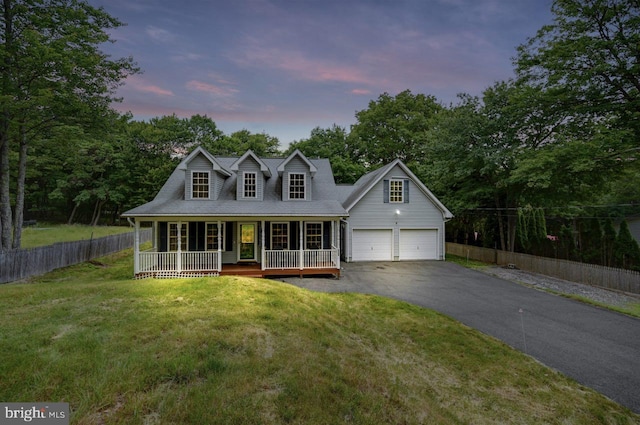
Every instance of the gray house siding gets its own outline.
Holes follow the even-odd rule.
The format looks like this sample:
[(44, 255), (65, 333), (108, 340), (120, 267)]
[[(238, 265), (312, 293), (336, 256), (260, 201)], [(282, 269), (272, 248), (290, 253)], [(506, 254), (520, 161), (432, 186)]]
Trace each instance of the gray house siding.
[[(349, 212), (348, 229), (344, 235), (347, 239), (345, 257), (346, 261), (351, 261), (352, 255), (352, 231), (360, 229), (389, 229), (393, 231), (393, 246), (392, 251), (394, 260), (399, 260), (401, 229), (413, 229), (436, 230), (438, 239), (438, 256), (442, 257), (444, 253), (444, 227), (443, 214), (420, 189), (404, 172), (401, 168), (395, 166), (376, 184), (364, 196)], [(408, 179), (408, 190), (409, 202), (397, 203), (385, 202), (385, 180), (395, 178)]]
[[(264, 186), (265, 178), (262, 172), (261, 172), (259, 164), (251, 158), (248, 158), (240, 164), (239, 164), (237, 173), (236, 196), (236, 200), (262, 201), (264, 198)], [(244, 172), (254, 172), (256, 175), (256, 198), (244, 198)]]
[(192, 159), (187, 166), (187, 169), (185, 173), (185, 200), (192, 200), (192, 171), (209, 171), (209, 199), (214, 200), (218, 199), (224, 180), (218, 173), (214, 171), (211, 163), (205, 156), (201, 154)]
[[(312, 201), (312, 189), (311, 191), (312, 182), (309, 167), (302, 159), (296, 157), (287, 163), (282, 178), (282, 188), (283, 200), (289, 201), (289, 179), (290, 173), (301, 173), (305, 175), (305, 201)], [(301, 200), (291, 200), (294, 201), (303, 201)]]

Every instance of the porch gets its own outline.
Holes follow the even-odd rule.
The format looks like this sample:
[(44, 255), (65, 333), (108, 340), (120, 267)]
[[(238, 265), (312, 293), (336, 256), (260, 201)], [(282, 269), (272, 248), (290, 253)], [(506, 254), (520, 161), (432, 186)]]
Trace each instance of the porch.
[(191, 277), (232, 275), (256, 277), (280, 276), (332, 275), (339, 278), (340, 270), (339, 250), (334, 247), (330, 249), (302, 250), (261, 250), (261, 262), (250, 262), (231, 264), (222, 264), (222, 251), (214, 251), (160, 252), (153, 250), (139, 252), (136, 258), (136, 278), (155, 277)]

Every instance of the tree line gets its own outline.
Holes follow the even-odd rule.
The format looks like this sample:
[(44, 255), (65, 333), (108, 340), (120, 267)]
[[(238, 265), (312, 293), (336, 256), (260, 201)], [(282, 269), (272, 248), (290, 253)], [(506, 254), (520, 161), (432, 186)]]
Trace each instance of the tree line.
[(361, 175), (399, 157), (443, 202), (457, 217), (447, 225), (447, 239), (504, 249), (630, 267), (640, 267), (640, 251), (627, 241), (630, 235), (623, 217), (640, 213), (640, 20), (640, 4), (621, 0), (555, 0), (552, 7), (553, 21), (517, 48), (512, 79), (493, 83), (479, 96), (461, 93), (456, 102), (446, 105), (433, 96), (405, 91), (394, 95), (383, 93), (355, 115), (355, 123), (349, 129), (339, 126), (312, 129), (309, 136), (282, 149), (277, 138), (244, 130), (226, 135), (204, 114), (182, 119), (172, 114), (142, 122), (111, 110), (116, 88), (130, 75), (140, 71), (132, 58), (113, 59), (100, 52), (100, 44), (109, 41), (108, 30), (122, 24), (116, 19), (80, 0), (4, 0), (1, 7), (0, 72), (2, 94), (0, 101), (0, 249), (18, 248), (23, 217), (93, 223), (118, 221), (119, 213), (152, 199), (182, 156), (200, 144), (217, 155), (240, 155), (250, 148), (259, 155), (280, 156), (299, 148), (306, 156), (330, 158), (337, 183), (354, 183)]

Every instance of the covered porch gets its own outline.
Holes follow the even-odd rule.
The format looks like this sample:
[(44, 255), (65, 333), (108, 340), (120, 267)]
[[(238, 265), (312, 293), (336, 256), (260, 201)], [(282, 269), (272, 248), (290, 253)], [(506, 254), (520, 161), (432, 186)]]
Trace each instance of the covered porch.
[[(340, 273), (339, 221), (334, 218), (324, 221), (320, 219), (306, 220), (295, 220), (280, 217), (256, 221), (255, 219), (206, 221), (201, 218), (184, 218), (174, 221), (137, 219), (135, 223), (134, 272), (136, 278), (155, 277), (188, 277), (234, 275), (257, 277), (293, 275), (299, 276), (312, 275), (332, 275), (338, 277)], [(152, 224), (152, 248), (141, 251), (138, 237), (142, 223)]]

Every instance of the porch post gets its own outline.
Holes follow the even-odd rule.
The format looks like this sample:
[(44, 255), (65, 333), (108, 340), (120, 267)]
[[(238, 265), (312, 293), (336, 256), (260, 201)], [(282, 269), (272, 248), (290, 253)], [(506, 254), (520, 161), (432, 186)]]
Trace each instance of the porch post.
[(134, 224), (134, 275), (138, 274), (140, 270), (139, 262), (140, 260), (140, 234), (139, 236), (140, 229), (140, 225), (139, 221), (134, 219), (135, 220)]
[(265, 248), (266, 247), (265, 242), (265, 222), (263, 219), (261, 222), (261, 270), (265, 270), (266, 266), (265, 261), (266, 257)]
[(333, 238), (334, 236), (334, 241), (332, 245), (332, 249), (336, 249), (334, 250), (336, 268), (340, 269), (340, 228), (341, 228), (339, 220), (332, 221), (332, 226), (334, 227)]
[(299, 257), (300, 255), (299, 262), (299, 269), (302, 270), (304, 269), (304, 227), (303, 222), (301, 219), (299, 222)]
[(176, 264), (177, 272), (181, 272), (182, 270), (182, 258), (181, 254), (182, 254), (181, 248), (182, 236), (181, 232), (182, 222), (178, 220), (177, 227), (177, 253)]
[(217, 222), (217, 235), (218, 257), (218, 263), (216, 269), (219, 273), (222, 269), (222, 243), (223, 243), (221, 231), (221, 222), (219, 219)]

